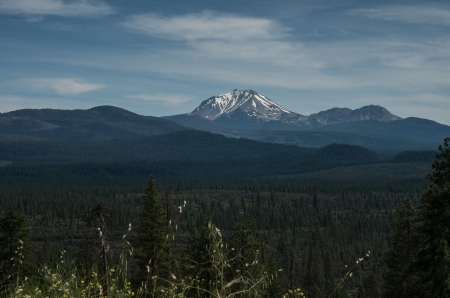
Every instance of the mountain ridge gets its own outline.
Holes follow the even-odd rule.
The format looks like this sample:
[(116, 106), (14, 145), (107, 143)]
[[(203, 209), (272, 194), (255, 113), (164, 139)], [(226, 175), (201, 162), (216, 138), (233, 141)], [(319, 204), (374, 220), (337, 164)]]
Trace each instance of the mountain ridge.
[[(342, 141), (347, 144), (360, 145), (368, 145), (372, 148), (386, 147), (392, 149), (398, 148), (402, 150), (411, 149), (434, 149), (442, 142), (445, 137), (450, 136), (450, 127), (430, 120), (410, 117), (405, 119), (393, 114), (383, 107), (378, 105), (368, 105), (354, 110), (347, 108), (336, 107), (306, 116), (292, 111), (276, 110), (276, 114), (269, 111), (264, 116), (264, 109), (259, 108), (252, 112), (250, 104), (242, 108), (243, 104), (222, 109), (212, 117), (206, 118), (201, 116), (208, 114), (217, 98), (247, 96), (240, 101), (248, 103), (261, 98), (282, 107), (254, 90), (235, 90), (230, 93), (208, 98), (190, 113), (163, 117), (189, 127), (239, 137), (244, 137), (262, 141), (291, 144), (316, 147), (325, 145), (331, 142)], [(319, 136), (327, 131), (326, 137), (321, 141)], [(238, 98), (233, 102), (238, 103)]]
[(336, 107), (331, 109), (306, 116), (289, 110), (276, 103), (265, 96), (251, 89), (245, 90), (235, 89), (231, 92), (211, 97), (201, 102), (201, 104), (191, 112), (184, 115), (192, 116), (196, 115), (225, 127), (247, 129), (261, 128), (270, 126), (274, 129), (289, 129), (288, 126), (294, 126), (294, 129), (307, 129), (337, 123), (373, 120), (384, 122), (388, 122), (402, 119), (401, 117), (394, 115), (383, 107), (376, 105), (372, 105), (364, 106), (358, 109), (352, 110), (348, 108), (340, 108)]
[(108, 106), (100, 106), (85, 110), (29, 109), (19, 110), (0, 114), (0, 139), (59, 139), (100, 140), (123, 138), (129, 138), (141, 136), (151, 136), (190, 129), (175, 122), (157, 117), (139, 115), (118, 107)]

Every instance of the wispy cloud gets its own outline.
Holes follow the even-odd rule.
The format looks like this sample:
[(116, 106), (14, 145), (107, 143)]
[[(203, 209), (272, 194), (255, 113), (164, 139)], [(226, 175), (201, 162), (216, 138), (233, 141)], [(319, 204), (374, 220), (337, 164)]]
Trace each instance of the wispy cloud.
[(382, 8), (362, 9), (352, 10), (351, 14), (369, 18), (381, 19), (390, 21), (412, 23), (426, 23), (435, 24), (450, 25), (450, 11), (449, 9), (426, 6), (387, 6)]
[(128, 95), (127, 98), (147, 101), (154, 102), (159, 102), (165, 105), (170, 107), (178, 105), (189, 101), (195, 98), (192, 96), (181, 94), (137, 94), (135, 95)]
[(100, 84), (94, 84), (88, 83), (84, 81), (71, 78), (61, 78), (63, 79), (55, 78), (34, 78), (23, 80), (28, 83), (29, 83), (31, 88), (42, 90), (50, 90), (55, 92), (60, 95), (64, 96), (71, 95), (76, 95), (104, 88), (104, 85)]
[(301, 64), (305, 68), (319, 68), (323, 66), (319, 61), (312, 61), (307, 59), (303, 45), (299, 42), (291, 42), (287, 40), (290, 30), (277, 22), (269, 19), (217, 13), (208, 11), (202, 13), (168, 17), (162, 17), (155, 14), (134, 15), (122, 25), (137, 32), (149, 35), (153, 37), (165, 39), (183, 41), (193, 50), (191, 57), (198, 58), (237, 60), (248, 62), (262, 62), (286, 67)]
[(206, 11), (199, 14), (193, 14), (169, 17), (163, 17), (153, 14), (134, 15), (127, 21), (123, 23), (124, 26), (153, 36), (176, 40), (198, 40), (209, 39), (233, 41), (240, 41), (250, 39), (271, 39), (282, 36), (286, 33), (286, 29), (281, 26), (276, 22), (267, 19), (251, 17), (247, 17), (225, 14), (220, 14), (210, 11)]
[[(65, 17), (74, 17), (78, 16), (83, 17), (96, 17), (111, 14), (113, 13), (113, 9), (107, 4), (101, 1), (77, 0), (68, 2), (61, 0), (0, 0), (0, 13), (5, 14), (41, 15), (51, 15)], [(34, 21), (39, 20), (35, 17), (29, 19)]]

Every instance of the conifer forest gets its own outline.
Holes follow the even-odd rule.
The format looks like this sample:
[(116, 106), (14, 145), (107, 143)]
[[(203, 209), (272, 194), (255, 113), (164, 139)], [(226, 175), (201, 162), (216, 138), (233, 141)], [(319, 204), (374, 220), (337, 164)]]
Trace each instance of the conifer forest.
[[(368, 297), (450, 297), (450, 137), (434, 152), (404, 152), (389, 160), (373, 162), (371, 154), (359, 148), (334, 145), (314, 151), (305, 148), (301, 153), (287, 147), (291, 152), (274, 154), (271, 162), (281, 166), (269, 168), (266, 158), (255, 156), (256, 162), (250, 164), (245, 158), (200, 160), (192, 159), (179, 160), (78, 162), (72, 161), (45, 163), (22, 161), (16, 167), (3, 163), (0, 169), (0, 297), (305, 297), (309, 298)], [(365, 158), (335, 162), (334, 154), (361, 155)], [(413, 173), (422, 166), (429, 173), (427, 177)], [(402, 169), (404, 176), (390, 175), (396, 169)], [(31, 147), (24, 147), (23, 151), (39, 150)], [(321, 175), (309, 175), (314, 171), (320, 171)], [(264, 150), (274, 151), (268, 144)]]

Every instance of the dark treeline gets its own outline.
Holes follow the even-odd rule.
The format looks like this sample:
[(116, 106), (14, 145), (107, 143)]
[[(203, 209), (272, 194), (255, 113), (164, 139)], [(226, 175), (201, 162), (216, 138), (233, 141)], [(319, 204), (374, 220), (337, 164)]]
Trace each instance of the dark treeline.
[[(357, 292), (364, 293), (371, 292), (381, 294), (383, 282), (383, 260), (385, 252), (391, 244), (390, 224), (394, 217), (395, 210), (401, 207), (404, 198), (409, 197), (417, 203), (420, 193), (428, 184), (425, 180), (373, 181), (354, 180), (334, 181), (304, 180), (293, 179), (285, 180), (269, 180), (237, 181), (225, 183), (161, 183), (160, 193), (164, 193), (165, 187), (170, 184), (172, 191), (172, 201), (175, 206), (181, 206), (186, 202), (183, 212), (178, 215), (179, 234), (175, 243), (178, 253), (187, 244), (190, 232), (203, 227), (209, 220), (222, 230), (226, 242), (236, 221), (244, 224), (255, 223), (254, 237), (261, 243), (259, 259), (262, 264), (274, 261), (277, 268), (282, 268), (282, 289), (287, 290), (292, 277), (293, 287), (300, 287), (310, 297), (328, 297), (346, 273), (357, 259), (366, 257), (367, 251), (371, 251), (370, 257), (364, 261), (335, 293), (335, 298)], [(31, 238), (37, 263), (42, 265), (57, 261), (60, 250), (66, 250), (74, 257), (82, 255), (86, 244), (86, 226), (82, 219), (83, 215), (97, 203), (102, 203), (111, 209), (110, 240), (112, 249), (118, 249), (120, 238), (130, 223), (134, 228), (138, 223), (137, 216), (142, 207), (141, 200), (145, 180), (116, 184), (106, 180), (104, 185), (84, 183), (90, 180), (89, 176), (77, 183), (69, 179), (59, 186), (29, 181), (30, 188), (4, 184), (0, 191), (0, 204), (4, 213), (10, 208), (26, 215), (32, 228)], [(99, 248), (92, 239), (89, 246)]]

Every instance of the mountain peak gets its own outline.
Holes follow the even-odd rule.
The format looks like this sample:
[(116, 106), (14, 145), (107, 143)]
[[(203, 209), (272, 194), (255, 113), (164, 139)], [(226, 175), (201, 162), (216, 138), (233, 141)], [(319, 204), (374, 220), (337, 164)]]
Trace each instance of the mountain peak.
[(368, 105), (355, 110), (348, 114), (343, 120), (343, 122), (363, 121), (366, 120), (374, 120), (384, 122), (388, 122), (403, 119), (400, 117), (392, 114), (386, 109), (378, 105)]
[(193, 110), (189, 115), (198, 115), (209, 120), (213, 120), (224, 115), (229, 115), (234, 112), (245, 113), (249, 116), (266, 121), (273, 120), (278, 120), (281, 114), (290, 114), (292, 112), (277, 104), (266, 97), (253, 90), (241, 90), (235, 89), (231, 92), (211, 97), (202, 102), (199, 107)]

